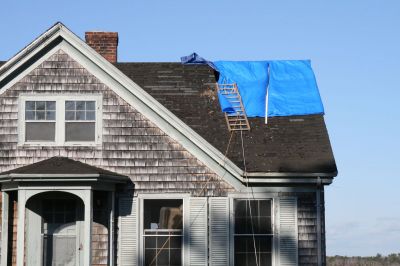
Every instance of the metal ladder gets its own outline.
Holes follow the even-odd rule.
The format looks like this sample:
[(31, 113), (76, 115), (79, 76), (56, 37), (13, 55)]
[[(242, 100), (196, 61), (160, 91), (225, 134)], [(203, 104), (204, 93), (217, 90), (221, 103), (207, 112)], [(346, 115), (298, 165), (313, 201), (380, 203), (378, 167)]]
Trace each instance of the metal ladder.
[(226, 122), (230, 131), (241, 131), (250, 130), (250, 126), (244, 108), (236, 83), (231, 84), (217, 84), (217, 88), (220, 93), (225, 96), (226, 99), (230, 102), (232, 106), (235, 111), (234, 113), (225, 113)]

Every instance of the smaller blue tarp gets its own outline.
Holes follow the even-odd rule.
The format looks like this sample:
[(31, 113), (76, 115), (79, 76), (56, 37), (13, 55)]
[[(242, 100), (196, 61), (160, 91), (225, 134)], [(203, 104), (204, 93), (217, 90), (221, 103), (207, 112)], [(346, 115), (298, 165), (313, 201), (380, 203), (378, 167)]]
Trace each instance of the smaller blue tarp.
[(196, 53), (189, 54), (191, 55), (181, 57), (181, 63), (184, 64), (206, 64), (208, 65), (215, 70), (217, 70), (216, 66), (210, 61), (207, 60), (200, 56)]

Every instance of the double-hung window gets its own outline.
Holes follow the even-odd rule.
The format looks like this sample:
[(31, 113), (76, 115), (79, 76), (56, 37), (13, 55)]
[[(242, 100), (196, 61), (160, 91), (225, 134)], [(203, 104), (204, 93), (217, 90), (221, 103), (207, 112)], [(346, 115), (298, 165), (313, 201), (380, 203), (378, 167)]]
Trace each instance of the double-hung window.
[(65, 141), (95, 141), (96, 137), (96, 101), (65, 101)]
[(183, 224), (183, 199), (164, 199), (160, 200), (156, 199), (144, 199), (143, 228), (144, 258), (144, 266), (178, 266), (182, 265)]
[(236, 199), (234, 202), (234, 264), (243, 266), (272, 265), (273, 230), (272, 219), (272, 200), (264, 199), (260, 200)]
[(95, 145), (101, 143), (101, 112), (102, 100), (101, 95), (75, 95), (73, 96), (27, 95), (20, 96), (19, 123), (19, 144), (26, 145), (63, 145), (67, 146), (78, 145)]
[(55, 141), (56, 123), (56, 101), (25, 101), (25, 140), (32, 142), (40, 142), (44, 141), (53, 142)]

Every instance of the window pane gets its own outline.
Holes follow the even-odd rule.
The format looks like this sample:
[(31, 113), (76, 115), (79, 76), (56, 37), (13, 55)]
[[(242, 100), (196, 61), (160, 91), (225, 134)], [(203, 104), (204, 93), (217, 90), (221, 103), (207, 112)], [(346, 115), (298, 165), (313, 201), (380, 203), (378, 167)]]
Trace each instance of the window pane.
[(25, 140), (28, 141), (54, 141), (55, 139), (55, 123), (53, 122), (28, 122), (26, 123), (25, 132)]
[(25, 120), (35, 120), (35, 111), (26, 111), (25, 114)]
[(254, 233), (259, 234), (268, 234), (272, 233), (271, 208), (271, 200), (235, 200), (235, 234), (250, 234)]
[(65, 114), (65, 120), (75, 120), (75, 112), (73, 111), (66, 111)]
[(45, 110), (45, 105), (46, 107), (45, 103), (47, 102), (43, 101), (36, 101), (36, 110)]
[(55, 111), (46, 111), (46, 120), (55, 120)]
[(26, 101), (25, 106), (25, 120), (55, 120), (56, 113), (55, 112), (56, 106), (56, 102), (54, 101)]
[(85, 101), (76, 101), (76, 110), (85, 110)]
[(85, 120), (85, 111), (76, 111), (76, 120)]
[[(235, 236), (235, 265), (252, 265), (256, 266), (256, 256), (259, 265), (271, 265), (272, 261), (272, 236), (255, 236), (254, 238), (251, 236)], [(254, 252), (254, 245), (256, 248), (256, 252)]]
[(66, 122), (65, 127), (65, 140), (68, 141), (95, 141), (95, 123), (93, 122)]
[(95, 110), (95, 101), (86, 101), (86, 110)]
[(75, 101), (66, 101), (65, 104), (65, 109), (68, 110), (75, 110)]
[(93, 120), (97, 119), (95, 117), (95, 111), (87, 111), (86, 114), (86, 120)]
[(56, 105), (55, 101), (47, 101), (46, 104), (46, 110), (55, 110)]
[(26, 101), (25, 109), (28, 110), (35, 110), (35, 101)]
[(183, 221), (182, 223), (183, 208), (183, 204), (182, 200), (165, 199), (161, 200), (145, 200), (144, 205), (144, 229), (182, 229)]
[(36, 111), (36, 119), (34, 120), (45, 120), (45, 111)]
[[(165, 234), (165, 236), (145, 236), (145, 245), (144, 249), (145, 253), (145, 265), (181, 265), (182, 245), (182, 241), (181, 243), (182, 236), (173, 236), (169, 237), (167, 232), (159, 232), (159, 234)], [(176, 246), (172, 244), (175, 242)], [(156, 234), (154, 231), (152, 234)]]
[(152, 265), (170, 265), (169, 262), (169, 249), (164, 247), (163, 249), (158, 249), (157, 256), (157, 262)]

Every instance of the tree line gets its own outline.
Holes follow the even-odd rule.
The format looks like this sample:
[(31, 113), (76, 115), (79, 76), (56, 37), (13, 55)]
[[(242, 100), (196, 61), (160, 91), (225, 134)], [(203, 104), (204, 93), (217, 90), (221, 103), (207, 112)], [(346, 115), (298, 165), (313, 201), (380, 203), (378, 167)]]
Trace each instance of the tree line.
[(384, 256), (378, 253), (376, 256), (365, 257), (355, 256), (357, 257), (337, 256), (339, 255), (333, 256), (327, 256), (327, 266), (389, 266), (387, 265), (394, 266), (400, 266), (400, 253), (395, 253), (387, 255), (389, 256)]

